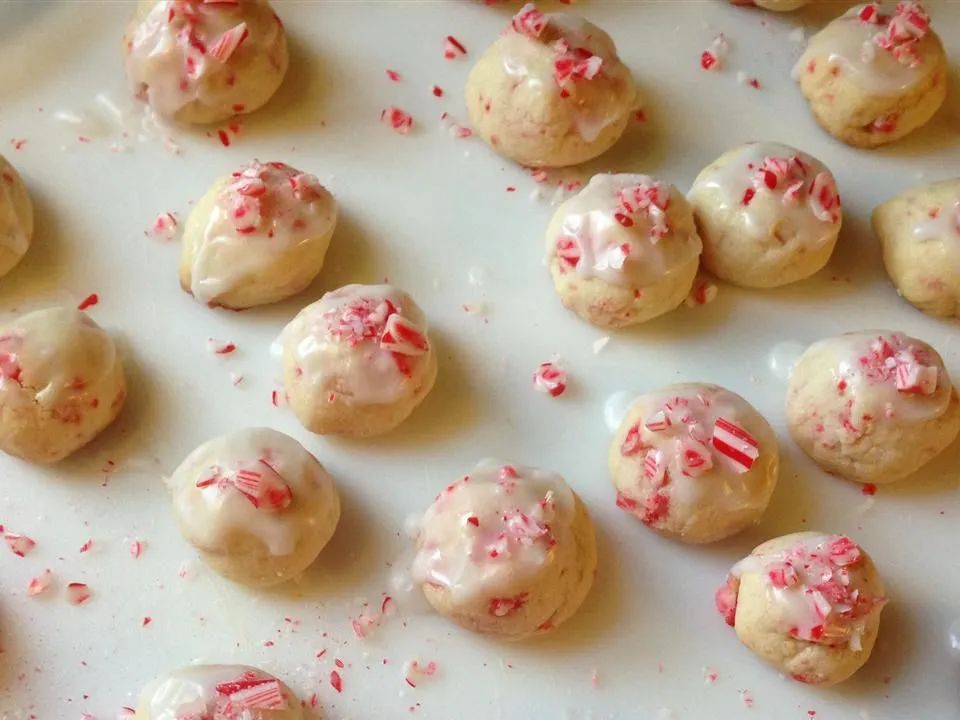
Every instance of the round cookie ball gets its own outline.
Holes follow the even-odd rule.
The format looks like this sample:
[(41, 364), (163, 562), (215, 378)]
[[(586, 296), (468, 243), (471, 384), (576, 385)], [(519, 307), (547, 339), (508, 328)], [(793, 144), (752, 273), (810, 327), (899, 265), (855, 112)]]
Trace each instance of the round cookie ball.
[(205, 562), (222, 575), (236, 582), (252, 586), (266, 586), (280, 583), (298, 575), (312, 563), (334, 534), (340, 515), (340, 502), (333, 480), (314, 456), (293, 438), (268, 428), (248, 428), (208, 441), (192, 452), (175, 471), (168, 481), (176, 517), (183, 535), (198, 551)]
[(819, 160), (784, 144), (765, 142), (746, 144), (727, 152), (700, 173), (688, 194), (703, 245), (703, 265), (717, 277), (744, 287), (765, 288), (780, 286), (807, 278), (824, 267), (832, 254), (840, 232), (842, 220), (841, 203), (833, 175)]
[(689, 204), (676, 187), (644, 175), (626, 174), (600, 174), (594, 176), (583, 190), (560, 206), (551, 220), (546, 236), (546, 260), (562, 303), (584, 319), (598, 326), (615, 328), (644, 322), (673, 310), (686, 300), (695, 280), (702, 246)]
[(833, 685), (847, 679), (868, 661), (878, 635), (881, 611), (887, 602), (883, 583), (870, 557), (847, 536), (803, 532), (784, 536), (765, 542), (733, 567), (726, 584), (716, 592), (716, 605), (728, 624), (733, 626), (742, 643), (768, 663), (797, 681), (824, 686)]
[(596, 573), (597, 553), (594, 528), (586, 507), (560, 476), (534, 468), (483, 462), (474, 471), (442, 490), (421, 520), (413, 569), (414, 580), (420, 584), (426, 598), (436, 611), (469, 630), (515, 640), (552, 631), (574, 614), (588, 594)]
[(49, 463), (59, 461), (90, 442), (118, 416), (126, 397), (126, 385), (121, 359), (111, 337), (86, 314), (72, 308), (51, 308), (29, 313), (0, 328), (0, 449), (9, 454), (32, 462)]
[(637, 90), (629, 71), (618, 57), (614, 43), (606, 32), (578, 16), (562, 13), (542, 13), (529, 3), (514, 18), (504, 32), (480, 58), (470, 73), (466, 87), (466, 103), (474, 130), (498, 153), (525, 166), (536, 167), (560, 167), (578, 164), (596, 157), (610, 148), (622, 135), (639, 102)]
[(796, 443), (825, 470), (858, 482), (878, 484), (894, 482), (913, 473), (953, 443), (960, 431), (960, 400), (939, 354), (928, 344), (899, 332), (866, 331), (850, 333), (816, 342), (805, 351), (794, 367), (787, 390), (786, 413), (789, 430)]
[(288, 67), (287, 39), (283, 24), (266, 0), (245, 0), (241, 2), (207, 2), (203, 0), (141, 0), (124, 36), (126, 73), (135, 94), (148, 102), (152, 109), (161, 116), (187, 123), (204, 124), (218, 122), (238, 114), (249, 113), (263, 106), (279, 87)]
[(33, 207), (27, 190), (16, 169), (0, 154), (0, 277), (4, 276), (18, 264), (30, 246), (34, 230)]
[(617, 492), (617, 505), (660, 533), (688, 543), (708, 543), (726, 538), (757, 522), (769, 504), (779, 474), (779, 451), (776, 435), (766, 420), (742, 397), (721, 387), (702, 383), (676, 384), (636, 398), (610, 444), (609, 471)]
[(301, 720), (303, 716), (301, 702), (283, 682), (262, 670), (245, 666), (219, 665), (198, 665), (177, 670), (153, 681), (142, 690), (134, 719), (139, 720), (173, 720), (235, 718), (239, 720)]
[(930, 27), (929, 18), (918, 2), (899, 2), (890, 15), (876, 2), (853, 8), (812, 37), (794, 72), (817, 121), (831, 135), (852, 146), (871, 148), (899, 140), (928, 122), (944, 102), (947, 85), (947, 59), (940, 39)]
[(393, 429), (409, 416), (433, 387), (437, 373), (436, 355), (427, 335), (427, 326), (425, 314), (408, 294), (390, 285), (359, 285), (353, 284), (325, 294), (320, 300), (304, 308), (284, 329), (281, 337), (284, 384), (290, 406), (305, 428), (316, 433), (362, 437), (380, 434)]
[(922, 311), (936, 316), (960, 318), (960, 178), (913, 188), (878, 206), (873, 213), (873, 227), (882, 247), (884, 262), (888, 273), (902, 296)]
[(276, 302), (304, 290), (321, 270), (337, 220), (337, 207), (333, 197), (314, 176), (278, 162), (261, 163), (255, 160), (239, 170), (220, 178), (193, 208), (184, 228), (179, 274), (181, 286), (199, 300), (209, 305), (239, 309)]
[(810, 0), (730, 0), (731, 4), (743, 6), (755, 6), (764, 9), (779, 12), (783, 12), (796, 10), (809, 4)]

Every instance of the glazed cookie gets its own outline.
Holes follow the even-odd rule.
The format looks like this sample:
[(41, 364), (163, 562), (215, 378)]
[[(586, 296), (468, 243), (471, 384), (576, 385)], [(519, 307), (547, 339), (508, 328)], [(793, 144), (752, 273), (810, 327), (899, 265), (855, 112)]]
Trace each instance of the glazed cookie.
[(562, 13), (543, 14), (529, 3), (517, 14), (501, 36), (481, 57), (469, 75), (466, 88), (466, 102), (474, 130), (500, 154), (521, 164), (533, 167), (561, 167), (581, 163), (602, 154), (620, 138), (639, 102), (637, 90), (629, 71), (618, 57), (614, 43), (607, 33), (578, 16)]
[(780, 12), (796, 10), (809, 4), (810, 0), (730, 0), (731, 4), (743, 6), (755, 6), (763, 9)]
[(840, 232), (842, 215), (840, 199), (833, 176), (821, 162), (809, 155), (786, 145), (766, 142), (745, 144), (726, 153), (699, 174), (688, 196), (703, 243), (703, 264), (714, 275), (729, 282), (746, 287), (763, 288), (780, 286), (807, 278), (824, 267), (832, 254)]
[(337, 220), (337, 210), (334, 198), (315, 177), (279, 162), (262, 163), (254, 161), (239, 170), (219, 179), (194, 207), (185, 225), (179, 274), (181, 286), (199, 300), (209, 305), (240, 309), (279, 301), (305, 289), (321, 270)]
[(789, 430), (796, 443), (825, 470), (862, 483), (891, 483), (913, 473), (950, 445), (960, 432), (960, 401), (938, 353), (926, 343), (897, 332), (869, 331), (846, 334), (814, 343), (802, 355), (793, 370), (788, 388), (786, 410)]
[(253, 667), (220, 665), (197, 665), (175, 671), (150, 683), (142, 691), (134, 719), (139, 720), (250, 720), (301, 720), (303, 715), (300, 701), (284, 683), (272, 675)]
[(620, 174), (601, 174), (593, 177), (584, 189), (559, 207), (549, 225), (546, 237), (546, 260), (562, 303), (591, 323), (605, 327), (620, 327), (644, 322), (677, 308), (689, 294), (696, 276), (702, 247), (688, 203), (675, 187), (644, 175)]
[(947, 61), (941, 41), (931, 28), (929, 18), (919, 2), (898, 2), (892, 13), (886, 14), (881, 4), (875, 2), (855, 7), (812, 37), (794, 72), (818, 122), (825, 130), (847, 144), (864, 148), (872, 148), (900, 139), (928, 122), (940, 107), (946, 97)]
[(159, 115), (188, 123), (215, 123), (235, 115), (254, 111), (266, 103), (281, 84), (288, 65), (287, 35), (280, 19), (266, 0), (246, 0), (242, 2), (211, 2), (207, 0), (141, 0), (124, 36), (127, 75), (136, 95), (146, 100)]
[(715, 385), (689, 383), (670, 386), (635, 399), (614, 438), (609, 449), (609, 470), (617, 492), (617, 505), (660, 533), (690, 543), (707, 543), (723, 539), (758, 521), (770, 501), (779, 473), (779, 452), (776, 435), (765, 419), (744, 398)]
[(779, 670), (800, 682), (826, 686), (842, 682), (858, 670), (869, 658), (878, 635), (881, 611), (887, 602), (883, 583), (870, 557), (847, 536), (803, 532), (776, 538), (760, 545), (747, 557), (734, 566), (726, 584), (716, 592), (716, 606), (744, 645)]
[(873, 213), (873, 228), (881, 243), (886, 269), (901, 295), (918, 308), (932, 315), (960, 318), (960, 178), (919, 186), (907, 191), (879, 206)]
[(126, 397), (126, 385), (121, 359), (111, 337), (83, 312), (69, 308), (51, 308), (29, 313), (0, 328), (0, 449), (9, 454), (29, 461), (48, 463), (59, 461), (90, 442), (118, 416)]
[(533, 468), (485, 462), (441, 492), (425, 514), (421, 522), (412, 574), (432, 606), (440, 613), (469, 630), (515, 640), (553, 630), (575, 613), (592, 587), (597, 563), (597, 551), (593, 525), (585, 505), (560, 476)]
[(4, 276), (18, 264), (28, 249), (32, 239), (34, 225), (32, 204), (26, 188), (16, 169), (0, 154), (0, 277)]
[(390, 285), (349, 285), (326, 294), (318, 301), (304, 308), (286, 327), (281, 336), (284, 384), (291, 408), (305, 427), (315, 433), (362, 437), (388, 432), (407, 418), (433, 387), (437, 373), (437, 358), (428, 338), (425, 314), (408, 294)]
[(208, 441), (192, 452), (167, 480), (180, 530), (209, 565), (222, 575), (236, 582), (253, 586), (265, 586), (280, 583), (298, 575), (312, 563), (333, 535), (340, 516), (339, 498), (333, 480), (314, 456), (293, 438), (268, 428), (249, 428)]

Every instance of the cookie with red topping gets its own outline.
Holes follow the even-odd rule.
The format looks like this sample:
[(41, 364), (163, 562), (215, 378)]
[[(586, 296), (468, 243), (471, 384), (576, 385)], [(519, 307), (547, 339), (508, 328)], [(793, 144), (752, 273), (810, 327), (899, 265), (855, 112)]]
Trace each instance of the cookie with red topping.
[(228, 175), (221, 177), (193, 208), (184, 228), (179, 274), (181, 286), (198, 300), (209, 305), (240, 309), (276, 302), (304, 290), (321, 270), (337, 222), (337, 207), (333, 196), (314, 176), (280, 162), (262, 163), (255, 160)]
[(286, 35), (282, 22), (267, 0), (141, 0), (124, 36), (125, 58), (127, 76), (135, 94), (146, 101), (158, 115), (187, 123), (213, 123), (258, 109), (268, 101), (281, 84), (289, 63)]
[(873, 227), (882, 247), (885, 267), (901, 296), (921, 310), (935, 316), (960, 318), (960, 178), (923, 185), (906, 191), (877, 207), (872, 215)]
[(203, 720), (207, 718), (219, 720), (301, 720), (303, 716), (301, 702), (282, 681), (270, 674), (253, 667), (224, 665), (196, 665), (174, 671), (151, 682), (141, 692), (134, 720)]
[(899, 140), (928, 122), (944, 102), (947, 89), (947, 58), (943, 47), (921, 3), (904, 1), (892, 6), (874, 2), (854, 7), (813, 36), (795, 68), (794, 73), (817, 121), (825, 130), (845, 143), (858, 147), (871, 148)]
[(0, 449), (9, 454), (32, 462), (49, 463), (59, 461), (86, 445), (114, 421), (124, 404), (127, 392), (122, 360), (111, 336), (82, 311), (63, 307), (40, 310), (26, 314), (0, 328)]
[(437, 373), (437, 357), (427, 334), (427, 324), (425, 314), (408, 294), (390, 285), (349, 285), (326, 294), (318, 301), (306, 307), (286, 326), (281, 336), (284, 384), (290, 406), (305, 427), (315, 433), (362, 437), (384, 433), (394, 428), (409, 416), (432, 389)]
[(592, 586), (598, 560), (593, 524), (584, 504), (559, 475), (533, 468), (486, 461), (441, 492), (424, 514), (419, 528), (413, 574), (431, 605), (441, 614), (468, 629), (513, 640), (551, 631), (575, 614)]
[(498, 153), (523, 165), (533, 167), (560, 167), (582, 163), (605, 152), (621, 137), (639, 101), (637, 90), (629, 70), (619, 59), (614, 42), (606, 32), (578, 16), (565, 13), (542, 13), (529, 3), (514, 18), (494, 44), (482, 55), (470, 73), (466, 87), (466, 102), (474, 130)]
[(887, 601), (882, 579), (868, 554), (847, 536), (802, 532), (777, 538), (762, 544), (733, 567), (726, 583), (716, 592), (716, 606), (743, 644), (772, 666), (799, 682), (824, 686), (843, 682), (867, 662), (877, 638), (881, 612)]
[(609, 446), (609, 472), (617, 492), (617, 505), (660, 533), (688, 543), (708, 543), (726, 538), (757, 522), (767, 508), (779, 475), (779, 451), (776, 435), (766, 420), (744, 398), (716, 385), (687, 383), (674, 385), (638, 397), (631, 406)]
[(0, 278), (10, 272), (20, 261), (28, 249), (32, 240), (34, 226), (33, 209), (32, 203), (26, 187), (17, 171), (4, 157), (0, 154)]
[(895, 331), (865, 331), (845, 334), (816, 342), (803, 353), (793, 370), (787, 391), (786, 410), (788, 427), (795, 442), (823, 469), (861, 483), (891, 483), (912, 474), (952, 444), (960, 432), (960, 400), (939, 354), (929, 344)]
[(703, 266), (717, 277), (744, 287), (764, 288), (781, 286), (807, 278), (823, 268), (831, 256), (838, 240), (842, 222), (841, 200), (832, 173), (816, 158), (782, 143), (760, 142), (746, 144), (725, 153), (699, 174), (688, 195), (704, 246)]
[(562, 303), (585, 320), (602, 327), (621, 327), (644, 322), (677, 308), (689, 295), (697, 273), (702, 246), (689, 204), (675, 187), (652, 177), (632, 174), (600, 174), (593, 177), (584, 189), (558, 207), (546, 232), (546, 260)]

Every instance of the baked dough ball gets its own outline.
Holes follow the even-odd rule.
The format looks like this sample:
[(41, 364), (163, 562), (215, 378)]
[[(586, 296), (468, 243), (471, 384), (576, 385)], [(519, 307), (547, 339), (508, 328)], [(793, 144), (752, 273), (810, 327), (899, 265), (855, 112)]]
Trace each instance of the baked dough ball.
[(432, 606), (443, 615), (470, 630), (515, 640), (553, 630), (575, 613), (590, 590), (596, 572), (597, 554), (594, 528), (586, 507), (560, 476), (534, 468), (483, 462), (472, 472), (444, 489), (425, 513), (420, 526), (412, 574)]
[(960, 318), (960, 178), (922, 186), (906, 191), (876, 208), (873, 214), (873, 227), (882, 247), (886, 269), (901, 295), (924, 312), (938, 316)]
[(811, 276), (826, 265), (836, 245), (842, 222), (841, 203), (833, 175), (819, 160), (784, 144), (765, 142), (746, 144), (727, 152), (700, 173), (688, 195), (703, 243), (703, 265), (714, 275), (729, 282), (746, 287), (765, 288), (785, 285)]
[(301, 702), (283, 682), (262, 670), (245, 666), (215, 665), (197, 665), (175, 671), (150, 683), (142, 691), (134, 720), (233, 720), (301, 720), (303, 716)]
[(5, 275), (18, 264), (30, 246), (34, 228), (32, 204), (27, 190), (16, 169), (0, 154), (0, 278)]
[(762, 544), (733, 567), (726, 583), (716, 594), (717, 608), (747, 647), (779, 670), (800, 682), (826, 686), (841, 682), (858, 670), (869, 658), (878, 634), (881, 612), (887, 601), (883, 583), (870, 557), (847, 536), (803, 532), (780, 537)]
[(118, 416), (126, 397), (126, 386), (121, 359), (111, 337), (83, 312), (70, 308), (51, 308), (25, 314), (0, 329), (0, 449), (9, 454), (29, 461), (48, 463), (59, 461), (90, 442)]
[(673, 385), (635, 399), (610, 445), (609, 471), (617, 492), (617, 505), (660, 533), (690, 543), (707, 543), (726, 538), (757, 522), (767, 507), (779, 476), (779, 450), (775, 433), (764, 418), (744, 398), (716, 385), (690, 383)]
[(589, 322), (604, 327), (620, 327), (644, 322), (675, 309), (686, 299), (695, 281), (702, 244), (695, 227), (691, 209), (683, 195), (673, 186), (645, 175), (623, 174), (600, 174), (594, 176), (583, 190), (560, 206), (551, 220), (546, 237), (546, 260), (562, 303)]
[(788, 386), (786, 411), (789, 430), (797, 444), (824, 469), (855, 481), (874, 484), (894, 482), (915, 472), (952, 443), (960, 431), (960, 402), (939, 354), (928, 344), (899, 332), (863, 331), (822, 340), (810, 346), (797, 361)]
[(264, 586), (280, 583), (298, 575), (312, 563), (333, 535), (340, 516), (340, 502), (333, 480), (314, 456), (293, 438), (268, 428), (249, 428), (205, 442), (188, 456), (168, 480), (177, 521), (184, 536), (199, 552), (204, 561), (225, 577), (245, 585)]
[(239, 309), (276, 302), (305, 289), (321, 270), (337, 220), (337, 207), (333, 197), (315, 177), (279, 162), (261, 163), (256, 160), (237, 171), (220, 178), (195, 206), (185, 224), (180, 265), (180, 285), (199, 300), (210, 305)]
[(425, 314), (408, 294), (390, 285), (359, 285), (353, 284), (325, 294), (320, 300), (304, 308), (286, 327), (281, 336), (284, 384), (291, 408), (305, 427), (315, 433), (363, 437), (388, 432), (407, 418), (433, 387), (437, 373), (437, 358), (428, 337)]
[(946, 96), (947, 60), (941, 41), (930, 27), (930, 19), (918, 2), (898, 2), (890, 15), (876, 2), (853, 8), (812, 37), (794, 72), (817, 121), (825, 130), (845, 143), (858, 147), (871, 148), (898, 140), (927, 123), (941, 106)]
[(543, 14), (529, 3), (514, 18), (504, 32), (480, 58), (470, 73), (466, 87), (466, 102), (474, 130), (500, 154), (521, 164), (533, 167), (559, 167), (577, 164), (595, 158), (611, 147), (622, 135), (639, 101), (636, 87), (628, 69), (619, 59), (613, 42), (606, 32), (578, 16), (562, 13)]
[(743, 6), (756, 6), (768, 10), (780, 12), (796, 10), (809, 4), (810, 0), (730, 0), (731, 4)]
[(287, 39), (283, 24), (266, 0), (244, 0), (240, 2), (212, 2), (208, 0), (141, 0), (124, 36), (127, 75), (136, 95), (147, 101), (158, 114), (181, 122), (201, 124), (218, 122), (238, 114), (249, 113), (263, 106), (279, 87), (288, 67)]

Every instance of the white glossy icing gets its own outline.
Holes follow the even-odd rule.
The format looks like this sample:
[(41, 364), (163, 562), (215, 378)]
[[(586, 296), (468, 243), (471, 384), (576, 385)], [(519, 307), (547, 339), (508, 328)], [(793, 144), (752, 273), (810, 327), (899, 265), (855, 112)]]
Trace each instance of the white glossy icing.
[(809, 250), (816, 250), (834, 238), (841, 219), (840, 200), (832, 174), (820, 161), (794, 148), (780, 143), (748, 143), (725, 155), (699, 175), (688, 196), (709, 204), (719, 212), (732, 215), (734, 224), (746, 234), (760, 238), (776, 236), (785, 244), (797, 244)]
[[(689, 508), (710, 507), (722, 513), (765, 507), (769, 499), (766, 483), (756, 481), (757, 473), (769, 475), (771, 455), (778, 450), (765, 444), (771, 441), (772, 431), (754, 438), (746, 426), (754, 426), (754, 420), (745, 416), (749, 406), (742, 399), (720, 387), (711, 385), (688, 385), (670, 388), (642, 396), (637, 402), (642, 414), (628, 431), (620, 449), (622, 455), (636, 458), (643, 468), (636, 482), (666, 496), (671, 504), (676, 503)], [(722, 420), (731, 423), (753, 440), (753, 445), (732, 439), (717, 423)], [(733, 441), (734, 457), (716, 443), (714, 437)], [(667, 513), (670, 505), (664, 503), (660, 512)], [(775, 481), (774, 476), (768, 479), (769, 484)], [(651, 521), (659, 514), (653, 511)], [(653, 505), (644, 510), (656, 510)], [(740, 453), (752, 459), (747, 461)], [(629, 495), (627, 487), (622, 492)]]
[(25, 404), (38, 404), (67, 422), (79, 422), (86, 408), (97, 408), (114, 401), (113, 397), (99, 397), (95, 394), (103, 380), (113, 375), (120, 360), (112, 337), (83, 312), (70, 308), (49, 308), (24, 315), (0, 330), (0, 405)]
[(333, 481), (316, 459), (293, 438), (268, 428), (249, 428), (208, 441), (192, 452), (177, 469), (168, 481), (178, 522), (191, 543), (203, 550), (222, 553), (230, 552), (238, 537), (249, 536), (258, 539), (271, 555), (280, 556), (292, 554), (307, 526), (326, 521), (332, 507), (338, 507)]
[[(151, 107), (163, 116), (172, 116), (189, 103), (199, 100), (205, 105), (224, 108), (223, 116), (249, 111), (244, 98), (261, 96), (262, 90), (256, 84), (276, 84), (276, 78), (264, 78), (265, 74), (277, 75), (285, 71), (283, 26), (266, 0), (244, 0), (240, 3), (210, 3), (193, 0), (159, 0), (142, 16), (128, 36), (126, 65), (128, 77), (138, 93), (143, 90)], [(252, 64), (249, 59), (256, 56), (267, 58), (269, 62)]]
[[(851, 9), (811, 38), (806, 50), (794, 68), (795, 79), (808, 71), (809, 63), (826, 62), (837, 67), (859, 86), (870, 92), (883, 95), (898, 95), (907, 91), (925, 77), (928, 68), (923, 56), (914, 59), (909, 51), (895, 49), (912, 44), (908, 42), (896, 42), (892, 45), (886, 38), (891, 35), (904, 38), (918, 37), (919, 30), (912, 32), (897, 13), (877, 16), (882, 22), (867, 22), (860, 19), (866, 5), (859, 5)], [(917, 3), (897, 3), (913, 6)], [(881, 6), (881, 11), (892, 9)], [(890, 30), (891, 21), (896, 25)]]
[[(545, 92), (556, 92), (574, 105), (577, 131), (586, 142), (594, 142), (604, 129), (621, 119), (637, 103), (637, 93), (628, 68), (619, 59), (614, 43), (607, 33), (579, 16), (563, 13), (540, 13), (529, 3), (516, 16), (499, 41), (504, 71), (517, 80)], [(578, 103), (578, 85), (582, 83), (591, 83), (592, 89), (588, 103)], [(554, 54), (550, 64), (543, 61), (543, 47), (548, 47)]]
[(682, 231), (671, 222), (670, 208), (676, 192), (671, 186), (645, 175), (625, 174), (598, 174), (591, 178), (587, 186), (557, 210), (562, 221), (558, 229), (547, 236), (547, 262), (559, 256), (562, 269), (573, 270), (584, 277), (601, 279), (611, 284), (641, 288), (659, 282), (700, 254), (703, 245), (691, 224), (688, 231)]
[[(808, 348), (804, 356), (823, 355), (827, 358), (832, 385), (837, 393), (846, 400), (841, 409), (840, 424), (852, 432), (860, 433), (865, 425), (863, 420), (913, 423), (927, 421), (944, 415), (951, 401), (953, 384), (940, 358), (926, 345), (900, 332), (878, 331), (863, 331), (821, 340)], [(934, 383), (931, 388), (898, 389), (898, 371), (920, 370), (924, 382)]]
[(209, 665), (184, 668), (151, 682), (142, 692), (137, 716), (147, 720), (299, 720), (303, 717), (300, 704), (287, 687), (273, 676), (260, 670), (244, 666)]
[[(388, 404), (400, 400), (428, 369), (428, 353), (433, 352), (426, 337), (427, 325), (425, 314), (406, 293), (390, 285), (349, 285), (326, 294), (318, 301), (304, 308), (284, 330), (281, 336), (285, 357), (293, 359), (299, 372), (298, 382), (310, 383), (318, 393), (332, 393), (345, 402), (358, 405)], [(414, 342), (393, 343), (388, 336), (398, 328), (412, 331)]]
[(863, 553), (855, 543), (845, 536), (812, 534), (798, 539), (796, 543), (780, 551), (754, 552), (735, 565), (731, 571), (733, 577), (740, 578), (747, 573), (760, 576), (766, 584), (769, 601), (779, 607), (784, 633), (800, 639), (832, 646), (846, 646), (859, 652), (868, 614), (886, 602), (886, 598), (871, 596), (850, 570), (863, 563)]
[(413, 577), (419, 583), (427, 583), (447, 588), (456, 603), (489, 605), (492, 615), (501, 612), (496, 600), (512, 598), (531, 589), (539, 573), (550, 561), (557, 547), (568, 547), (572, 540), (572, 526), (575, 506), (573, 493), (560, 476), (533, 468), (483, 462), (472, 472), (440, 493), (422, 519), (417, 552), (413, 565)]
[(337, 212), (334, 198), (314, 176), (278, 162), (262, 163), (255, 160), (232, 174), (231, 179), (220, 191), (193, 256), (191, 272), (191, 292), (198, 299), (208, 302), (233, 290), (270, 266), (280, 253), (286, 252), (305, 242), (317, 241), (328, 236), (336, 222)]
[(23, 255), (28, 249), (33, 229), (32, 209), (26, 197), (26, 190), (19, 175), (6, 159), (0, 156), (0, 245), (19, 256)]

